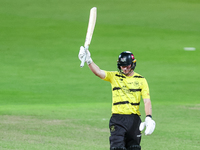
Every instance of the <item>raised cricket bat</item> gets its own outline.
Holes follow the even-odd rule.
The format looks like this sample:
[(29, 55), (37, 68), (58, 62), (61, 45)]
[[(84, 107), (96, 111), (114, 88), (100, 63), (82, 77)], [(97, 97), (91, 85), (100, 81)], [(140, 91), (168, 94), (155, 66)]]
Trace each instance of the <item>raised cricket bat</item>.
[[(85, 41), (84, 45), (85, 51), (87, 51), (91, 42), (92, 37), (96, 21), (97, 13), (97, 9), (98, 8), (95, 7), (91, 8), (90, 13), (88, 27)], [(86, 59), (86, 54), (85, 56), (81, 62), (80, 68), (81, 67), (83, 67)]]

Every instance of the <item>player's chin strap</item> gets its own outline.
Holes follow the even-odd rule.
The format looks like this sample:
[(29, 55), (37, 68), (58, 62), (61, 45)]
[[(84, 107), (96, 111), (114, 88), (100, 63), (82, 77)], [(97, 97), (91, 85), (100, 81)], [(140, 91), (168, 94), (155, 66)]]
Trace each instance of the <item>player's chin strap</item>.
[(133, 69), (132, 69), (127, 73), (125, 74), (124, 72), (120, 70), (121, 73), (127, 76), (133, 72)]
[(120, 74), (123, 75), (127, 76), (133, 72), (132, 68), (126, 75), (122, 70), (119, 70)]

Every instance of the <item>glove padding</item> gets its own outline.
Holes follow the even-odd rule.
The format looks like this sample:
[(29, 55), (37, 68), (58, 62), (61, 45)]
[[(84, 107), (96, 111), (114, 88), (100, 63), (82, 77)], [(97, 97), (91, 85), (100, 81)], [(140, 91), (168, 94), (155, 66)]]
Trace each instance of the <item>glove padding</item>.
[(154, 119), (153, 121), (151, 117), (146, 117), (145, 120), (145, 122), (142, 122), (140, 125), (139, 129), (140, 131), (144, 130), (144, 129), (146, 125), (145, 135), (149, 135), (152, 134), (155, 128), (156, 123), (155, 123)]
[[(91, 55), (88, 49), (86, 51), (85, 49), (82, 45), (80, 48), (80, 49), (78, 57), (79, 57), (80, 61), (83, 61), (84, 57), (85, 59), (86, 64), (87, 62), (87, 65), (91, 64), (93, 62), (91, 58)], [(85, 58), (85, 56), (86, 56), (86, 57)]]

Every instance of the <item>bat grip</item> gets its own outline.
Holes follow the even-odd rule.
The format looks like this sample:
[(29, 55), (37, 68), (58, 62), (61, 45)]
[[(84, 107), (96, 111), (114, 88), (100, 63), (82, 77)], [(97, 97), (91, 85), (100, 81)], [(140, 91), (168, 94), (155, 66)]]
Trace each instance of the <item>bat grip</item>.
[(89, 50), (89, 46), (85, 46), (84, 48), (85, 52), (85, 56), (84, 54), (83, 59), (81, 62), (81, 66), (80, 64), (81, 69), (84, 65), (86, 60), (87, 52), (88, 48)]
[(84, 65), (86, 58), (86, 54), (83, 58), (83, 60), (81, 62), (80, 67), (82, 68)]

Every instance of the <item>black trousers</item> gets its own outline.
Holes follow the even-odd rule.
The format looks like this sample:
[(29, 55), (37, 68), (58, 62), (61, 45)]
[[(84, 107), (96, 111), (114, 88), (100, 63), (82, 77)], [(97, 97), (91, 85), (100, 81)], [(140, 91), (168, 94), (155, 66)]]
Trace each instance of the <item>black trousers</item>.
[(139, 126), (141, 122), (141, 120), (139, 116), (135, 114), (128, 115), (118, 114), (113, 114), (110, 119), (109, 127), (110, 129), (110, 148), (117, 147), (121, 147), (128, 148), (133, 145), (140, 145), (141, 137), (141, 133), (139, 130)]

